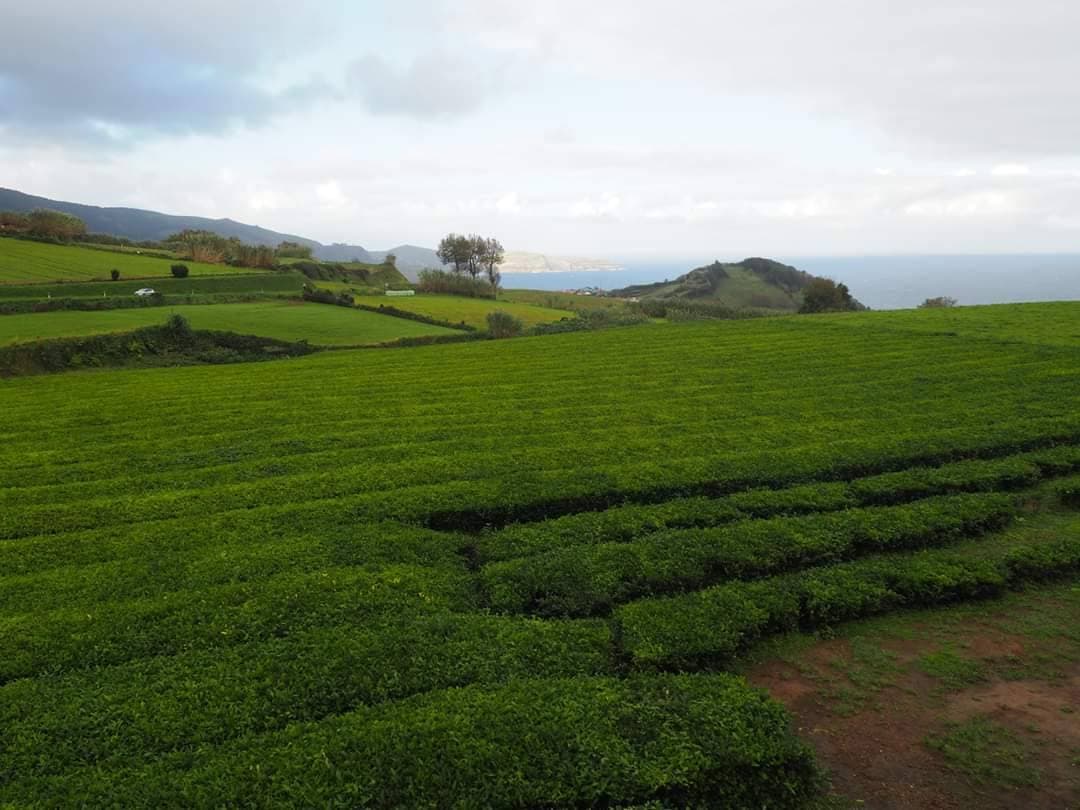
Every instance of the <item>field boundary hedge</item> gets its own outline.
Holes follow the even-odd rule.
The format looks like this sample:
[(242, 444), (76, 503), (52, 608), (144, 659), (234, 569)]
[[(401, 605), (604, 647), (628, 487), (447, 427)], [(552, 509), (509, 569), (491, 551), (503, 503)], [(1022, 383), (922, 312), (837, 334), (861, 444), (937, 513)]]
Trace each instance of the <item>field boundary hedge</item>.
[(61, 338), (14, 344), (0, 348), (0, 377), (11, 377), (59, 373), (67, 371), (92, 368), (175, 365), (192, 365), (254, 362), (305, 356), (320, 350), (303, 342), (294, 343), (268, 338), (223, 331), (191, 330), (184, 319), (176, 316), (163, 326), (147, 327), (127, 332), (72, 338)]
[(453, 322), (406, 310), (400, 309), (391, 305), (383, 305), (375, 306), (364, 304), (355, 304), (356, 308), (380, 314), (401, 318), (418, 322), (466, 332), (478, 332), (477, 328), (464, 322)]

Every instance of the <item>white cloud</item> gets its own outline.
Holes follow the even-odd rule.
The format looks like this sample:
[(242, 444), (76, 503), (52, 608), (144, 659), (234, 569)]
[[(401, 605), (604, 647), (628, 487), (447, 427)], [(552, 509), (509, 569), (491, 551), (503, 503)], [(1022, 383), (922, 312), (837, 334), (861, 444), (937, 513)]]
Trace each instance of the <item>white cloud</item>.
[(1005, 177), (1021, 177), (1030, 175), (1030, 169), (1026, 164), (1011, 163), (996, 165), (991, 172), (992, 176)]
[(336, 180), (331, 180), (315, 186), (316, 195), (319, 201), (325, 206), (329, 208), (342, 208), (350, 205), (350, 200)]
[(999, 217), (1014, 214), (1020, 211), (1021, 207), (1014, 195), (1000, 191), (984, 191), (949, 197), (924, 199), (911, 203), (904, 208), (904, 213), (912, 216), (927, 217)]
[(519, 195), (515, 192), (511, 192), (504, 195), (497, 200), (495, 207), (498, 212), (505, 214), (519, 214), (522, 210), (522, 203)]
[(595, 199), (591, 198), (584, 198), (572, 204), (569, 209), (569, 215), (574, 218), (585, 219), (609, 219), (618, 215), (623, 207), (623, 202), (620, 196), (610, 193), (606, 193)]

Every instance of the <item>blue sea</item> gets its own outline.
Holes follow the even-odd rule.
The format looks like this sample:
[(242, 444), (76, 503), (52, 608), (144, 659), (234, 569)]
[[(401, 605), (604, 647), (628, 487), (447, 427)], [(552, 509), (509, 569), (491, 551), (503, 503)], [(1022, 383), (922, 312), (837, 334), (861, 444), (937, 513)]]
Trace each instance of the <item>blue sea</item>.
[[(948, 295), (966, 305), (1057, 300), (1080, 300), (1080, 254), (1026, 255), (942, 255), (842, 257), (774, 257), (780, 261), (816, 275), (828, 276), (847, 285), (857, 299), (873, 309), (898, 309), (914, 307), (927, 298)], [(619, 269), (613, 270), (524, 274), (503, 274), (504, 287), (556, 290), (593, 286), (609, 289), (673, 279), (696, 267), (711, 263), (715, 257), (697, 257), (678, 260), (622, 260)], [(738, 261), (722, 257), (720, 261)]]

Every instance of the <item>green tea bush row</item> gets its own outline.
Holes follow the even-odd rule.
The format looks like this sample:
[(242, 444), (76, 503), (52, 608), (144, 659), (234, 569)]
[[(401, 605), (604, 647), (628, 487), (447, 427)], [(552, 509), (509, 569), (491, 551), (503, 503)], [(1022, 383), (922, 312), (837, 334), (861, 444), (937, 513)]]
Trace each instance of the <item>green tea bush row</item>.
[[(356, 524), (341, 519), (341, 512), (328, 511), (291, 524), (280, 516), (300, 517), (284, 510), (272, 510), (270, 514), (236, 514), (233, 518), (210, 521), (172, 521), (165, 525), (144, 524), (57, 538), (58, 542), (25, 541), (0, 545), (0, 591), (0, 612), (12, 614), (82, 605), (98, 607), (109, 602), (165, 596), (176, 591), (212, 588), (238, 582), (253, 582), (286, 573), (301, 574), (350, 566), (376, 573), (388, 567), (405, 565), (430, 567), (435, 577), (464, 570), (461, 539), (419, 528), (390, 523)], [(75, 551), (81, 546), (86, 558)]]
[(372, 572), (350, 568), (328, 568), (315, 573), (293, 574), (196, 590), (184, 590), (139, 600), (110, 602), (89, 608), (81, 606), (7, 616), (0, 626), (0, 684), (19, 678), (120, 663), (160, 655), (175, 655), (194, 650), (224, 648), (252, 641), (268, 639), (322, 626), (348, 625), (359, 626), (385, 616), (417, 617), (448, 611), (468, 612), (476, 603), (466, 572), (403, 565)]
[(861, 554), (943, 544), (1004, 526), (1016, 511), (1009, 496), (993, 493), (934, 498), (903, 506), (855, 509), (803, 517), (743, 521), (711, 529), (670, 530), (649, 535), (635, 542), (569, 548), (527, 558), (489, 564), (479, 573), (486, 602), (493, 610), (549, 616), (585, 616), (606, 613), (612, 606), (644, 595), (694, 589), (729, 579), (746, 579), (848, 559)]
[(1073, 476), (1059, 483), (1056, 488), (1056, 493), (1063, 504), (1072, 507), (1080, 507), (1080, 476)]
[(686, 595), (648, 599), (621, 606), (614, 612), (619, 642), (631, 660), (639, 665), (672, 667), (695, 666), (729, 658), (760, 637), (775, 632), (811, 628), (898, 609), (938, 605), (947, 602), (991, 596), (1029, 581), (1058, 578), (1080, 570), (1080, 537), (1070, 536), (1053, 542), (1007, 546), (984, 555), (935, 550), (908, 555), (892, 555), (829, 566), (754, 582), (734, 582)]
[(602, 807), (657, 799), (681, 806), (797, 808), (816, 790), (818, 778), (810, 750), (793, 735), (786, 710), (740, 678), (724, 675), (638, 675), (627, 679), (591, 678), (516, 681), (498, 687), (476, 686), (439, 692), (359, 711), (316, 724), (299, 724), (281, 732), (175, 757), (156, 766), (109, 772), (89, 769), (51, 780), (16, 782), (0, 788), (0, 801), (93, 806), (304, 806), (364, 808), (477, 807)]
[(526, 678), (550, 678), (605, 674), (610, 665), (610, 634), (606, 622), (559, 622), (477, 615), (387, 617), (359, 626), (320, 628), (284, 637), (224, 649), (198, 650), (53, 678), (23, 679), (0, 688), (0, 724), (5, 730), (4, 746), (0, 747), (0, 785), (22, 776), (54, 774), (85, 766), (117, 767), (159, 758), (171, 751), (219, 744), (244, 735), (276, 730), (291, 723), (317, 720), (370, 705), (434, 690)]
[[(516, 524), (481, 535), (476, 546), (481, 560), (498, 561), (533, 555), (565, 547), (626, 541), (666, 529), (714, 526), (742, 519), (834, 511), (862, 505), (895, 504), (937, 495), (1021, 488), (1035, 484), (1044, 474), (1035, 459), (1043, 456), (1037, 453), (996, 459), (958, 462), (937, 468), (918, 467), (901, 472), (856, 479), (846, 484), (841, 482), (810, 484), (781, 489), (758, 489), (732, 494), (719, 499), (699, 498), (676, 499), (662, 504), (631, 504), (597, 512), (579, 513), (538, 523)], [(1080, 470), (1080, 447), (1069, 447), (1075, 459)]]

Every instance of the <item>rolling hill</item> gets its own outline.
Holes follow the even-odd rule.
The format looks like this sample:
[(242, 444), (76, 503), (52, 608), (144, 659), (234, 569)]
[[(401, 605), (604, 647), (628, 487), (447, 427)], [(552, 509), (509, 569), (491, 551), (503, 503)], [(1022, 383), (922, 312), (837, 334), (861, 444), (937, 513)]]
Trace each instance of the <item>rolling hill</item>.
[(618, 297), (645, 299), (681, 299), (714, 301), (735, 308), (771, 309), (785, 311), (797, 311), (802, 302), (802, 292), (815, 276), (787, 265), (765, 258), (749, 258), (737, 263), (722, 263), (718, 261), (696, 269), (671, 281), (631, 286), (612, 292)]
[(293, 241), (311, 247), (316, 258), (326, 261), (381, 263), (388, 253), (394, 253), (398, 260), (398, 267), (413, 280), (420, 269), (441, 266), (434, 251), (410, 245), (402, 245), (386, 251), (369, 251), (360, 246), (341, 243), (325, 245), (315, 240), (226, 219), (212, 219), (203, 217), (171, 215), (142, 209), (119, 207), (101, 207), (56, 200), (27, 194), (12, 189), (0, 188), (0, 211), (27, 212), (41, 208), (61, 211), (78, 217), (85, 222), (89, 231), (142, 241), (157, 241), (184, 229), (207, 230), (228, 238), (234, 237), (248, 244), (274, 246), (283, 241)]

